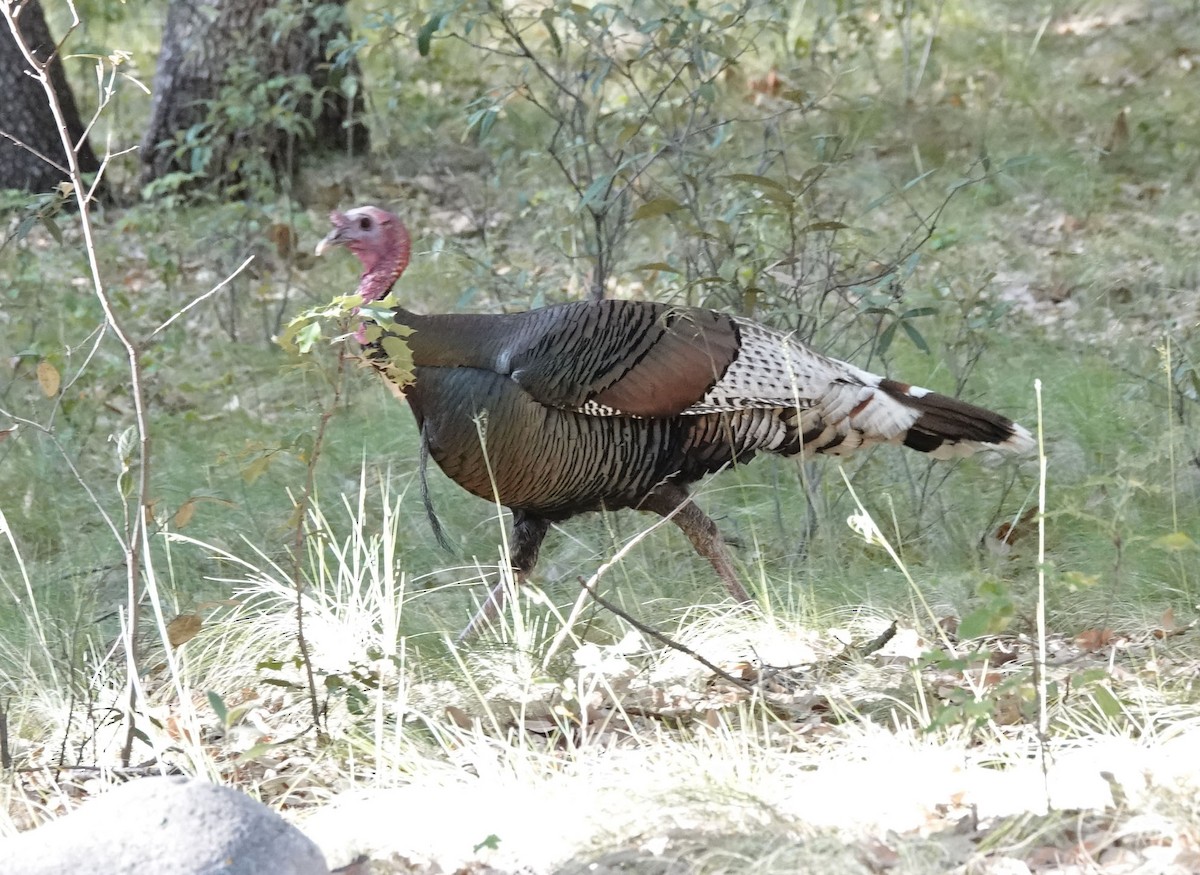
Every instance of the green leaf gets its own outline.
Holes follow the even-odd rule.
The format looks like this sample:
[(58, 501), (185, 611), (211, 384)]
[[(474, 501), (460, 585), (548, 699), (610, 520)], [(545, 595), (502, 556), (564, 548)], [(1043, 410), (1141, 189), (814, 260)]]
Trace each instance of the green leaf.
[(401, 338), (392, 334), (388, 334), (382, 338), (380, 344), (384, 351), (393, 361), (407, 358), (411, 361), (411, 352), (406, 342)]
[(683, 208), (681, 204), (669, 197), (658, 197), (644, 203), (635, 210), (631, 217), (633, 221), (663, 216)]
[(1100, 575), (1088, 574), (1078, 571), (1068, 571), (1063, 574), (1062, 578), (1069, 592), (1075, 592), (1097, 586), (1101, 581)]
[(909, 321), (902, 319), (899, 323), (913, 344), (921, 351), (927, 354), (930, 354), (930, 348), (921, 334)]
[(266, 754), (281, 747), (280, 743), (270, 742), (260, 742), (252, 746), (237, 756), (234, 761), (236, 763), (254, 762)]
[(631, 270), (642, 271), (658, 271), (676, 274), (680, 274), (681, 271), (664, 262), (652, 262), (636, 266)]
[(594, 204), (602, 204), (605, 199), (605, 192), (611, 185), (614, 178), (614, 174), (605, 174), (594, 180), (585, 191), (580, 200), (578, 205), (578, 209), (582, 210), (590, 207)]
[(500, 838), (494, 834), (490, 834), (473, 848), (473, 853), (476, 853), (482, 849), (497, 850), (500, 844)]
[(417, 39), (417, 47), (420, 56), (424, 57), (429, 56), (431, 40), (433, 36), (443, 25), (449, 16), (449, 12), (437, 12), (432, 15), (420, 29)]
[(897, 327), (901, 323), (897, 321), (888, 325), (881, 334), (879, 338), (878, 347), (877, 351), (880, 356), (886, 353), (893, 341)]
[(733, 181), (744, 182), (755, 186), (762, 190), (764, 194), (771, 192), (778, 198), (784, 198), (790, 203), (793, 199), (790, 191), (784, 186), (775, 180), (764, 176), (753, 174), (738, 173), (728, 175), (727, 178)]
[(930, 169), (905, 183), (902, 187), (900, 191), (907, 191), (927, 178), (935, 172), (935, 169)]
[(228, 710), (222, 698), (215, 692), (211, 691), (206, 691), (206, 697), (208, 702), (222, 726), (228, 726)]
[(36, 224), (37, 220), (36, 214), (32, 214), (24, 217), (19, 223), (13, 234), (12, 240), (16, 241), (20, 241), (24, 239)]
[(294, 335), (294, 344), (295, 350), (301, 354), (306, 354), (310, 352), (312, 347), (322, 336), (322, 329), (319, 323), (314, 321), (298, 329)]
[(807, 233), (821, 231), (835, 231), (849, 228), (850, 226), (839, 221), (821, 221), (810, 224), (800, 229), (800, 233)]
[(1152, 542), (1152, 546), (1171, 552), (1178, 552), (1196, 550), (1198, 546), (1193, 539), (1183, 532), (1175, 532), (1159, 537)]
[(43, 225), (57, 243), (62, 246), (63, 240), (62, 233), (56, 222), (49, 215), (45, 215), (41, 217)]
[(1089, 691), (1096, 705), (1105, 716), (1115, 717), (1121, 714), (1122, 706), (1120, 701), (1106, 685), (1096, 684), (1091, 687)]
[(997, 634), (1004, 631), (1012, 620), (1013, 612), (1011, 604), (1000, 604), (992, 603), (979, 608), (969, 613), (961, 620), (958, 630), (958, 636), (960, 640), (968, 640), (987, 635)]
[(242, 470), (241, 474), (245, 483), (252, 484), (267, 471), (271, 463), (271, 457), (268, 455), (262, 455), (254, 460)]
[(890, 192), (885, 192), (870, 201), (863, 210), (864, 215), (876, 209), (891, 200), (894, 195)]
[(287, 689), (300, 690), (305, 688), (298, 682), (278, 678), (262, 678), (258, 681), (263, 684)]
[(554, 27), (553, 20), (555, 16), (552, 8), (547, 7), (543, 9), (540, 15), (540, 20), (547, 31), (549, 36), (555, 53), (558, 57), (562, 57), (563, 53), (563, 45)]
[(1108, 678), (1108, 672), (1106, 668), (1094, 667), (1095, 668), (1085, 669), (1074, 674), (1071, 679), (1072, 686), (1077, 690), (1081, 690), (1095, 684), (1105, 682)]

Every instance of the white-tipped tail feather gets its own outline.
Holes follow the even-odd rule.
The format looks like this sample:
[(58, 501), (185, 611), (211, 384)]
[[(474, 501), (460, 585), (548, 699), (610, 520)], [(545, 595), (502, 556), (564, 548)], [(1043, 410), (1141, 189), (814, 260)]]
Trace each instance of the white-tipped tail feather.
[(994, 412), (930, 390), (885, 378), (820, 354), (782, 334), (752, 321), (737, 319), (741, 344), (737, 358), (700, 401), (684, 412), (689, 415), (723, 413), (732, 416), (750, 409), (778, 411), (772, 419), (777, 433), (763, 436), (753, 449), (792, 455), (798, 452), (841, 456), (871, 445), (883, 443), (901, 444), (939, 459), (961, 457), (985, 448), (1017, 453), (1030, 452), (1035, 442), (1027, 429)]

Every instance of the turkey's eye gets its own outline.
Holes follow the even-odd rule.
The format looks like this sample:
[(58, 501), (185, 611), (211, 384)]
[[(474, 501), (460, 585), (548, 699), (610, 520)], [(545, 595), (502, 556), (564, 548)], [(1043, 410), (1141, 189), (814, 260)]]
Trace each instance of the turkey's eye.
[(359, 219), (359, 226), (361, 230), (365, 231), (370, 230), (372, 223), (370, 217), (363, 217)]

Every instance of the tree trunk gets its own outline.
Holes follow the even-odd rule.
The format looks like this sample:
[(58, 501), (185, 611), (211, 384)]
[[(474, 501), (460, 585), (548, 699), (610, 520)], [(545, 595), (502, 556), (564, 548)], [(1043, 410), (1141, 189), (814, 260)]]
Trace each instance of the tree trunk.
[[(30, 74), (29, 65), (6, 23), (0, 20), (0, 106), (0, 188), (11, 188), (34, 192), (47, 191), (66, 179), (66, 158), (60, 136), (41, 85)], [(13, 11), (23, 41), (41, 63), (49, 59), (49, 74), (67, 123), (68, 132), (75, 145), (81, 170), (86, 173), (97, 171), (99, 163), (85, 137), (76, 106), (38, 0), (29, 0)]]
[(349, 32), (344, 0), (171, 0), (155, 77), (150, 121), (140, 152), (143, 185), (179, 172), (173, 183), (186, 188), (200, 187), (226, 195), (249, 193), (248, 186), (266, 185), (274, 190), (292, 178), (300, 151), (335, 150), (357, 153), (365, 150), (369, 139), (361, 117), (363, 105), (361, 90), (347, 98), (342, 86), (347, 77), (359, 77), (356, 60), (334, 61), (325, 59), (332, 40)]

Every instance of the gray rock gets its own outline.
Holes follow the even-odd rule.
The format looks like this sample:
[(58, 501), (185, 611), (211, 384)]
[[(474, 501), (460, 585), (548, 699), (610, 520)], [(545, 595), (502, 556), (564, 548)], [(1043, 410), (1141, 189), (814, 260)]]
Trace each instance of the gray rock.
[(135, 780), (104, 793), (67, 816), (0, 843), (0, 875), (68, 875), (75, 872), (90, 875), (167, 875), (330, 875), (324, 857), (315, 844), (271, 809), (232, 789), (182, 777), (153, 777)]

